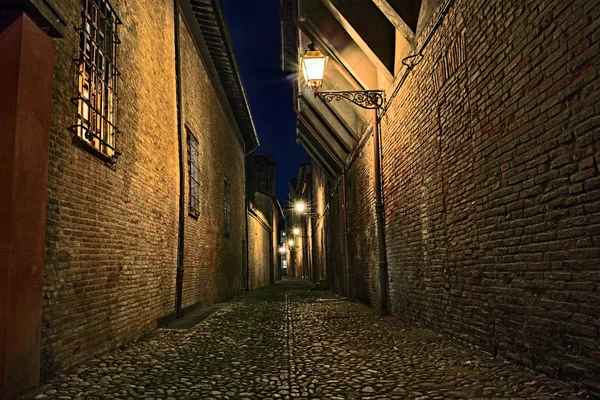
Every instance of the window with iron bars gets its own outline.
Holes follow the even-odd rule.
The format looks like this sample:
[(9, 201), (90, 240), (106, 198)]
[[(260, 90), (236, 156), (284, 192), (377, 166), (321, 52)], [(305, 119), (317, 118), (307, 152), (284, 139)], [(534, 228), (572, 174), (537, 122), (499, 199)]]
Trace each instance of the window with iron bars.
[(79, 30), (80, 37), (78, 57), (74, 60), (77, 68), (76, 87), (76, 97), (73, 99), (77, 106), (77, 123), (73, 128), (76, 140), (94, 153), (112, 162), (120, 155), (116, 145), (116, 137), (119, 132), (117, 126), (118, 85), (117, 48), (119, 44), (118, 27), (121, 23), (114, 9), (108, 0), (81, 0), (81, 12), (82, 24)]
[(198, 157), (199, 153), (198, 148), (198, 140), (188, 129), (187, 134), (187, 145), (188, 167), (189, 200), (189, 209), (188, 214), (194, 218), (198, 218), (200, 214), (199, 203), (199, 172)]
[(224, 181), (225, 194), (224, 199), (225, 225), (225, 234), (228, 238), (231, 232), (231, 186), (228, 180), (226, 178)]

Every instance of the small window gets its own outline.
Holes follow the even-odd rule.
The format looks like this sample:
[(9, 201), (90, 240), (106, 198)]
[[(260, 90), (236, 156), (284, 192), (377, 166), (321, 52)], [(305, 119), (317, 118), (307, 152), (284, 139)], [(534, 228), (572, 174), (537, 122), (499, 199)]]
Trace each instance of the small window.
[(189, 198), (189, 215), (197, 219), (200, 213), (199, 206), (199, 177), (198, 154), (199, 156), (198, 147), (198, 140), (188, 129), (187, 134), (187, 150), (188, 172)]
[(117, 67), (118, 27), (120, 21), (114, 9), (107, 0), (81, 0), (81, 26), (79, 30), (79, 53), (75, 61), (77, 66), (76, 97), (73, 99), (77, 106), (77, 123), (72, 128), (76, 139), (88, 149), (114, 163), (119, 153), (116, 147), (118, 98), (117, 93), (117, 82), (118, 72)]
[(228, 238), (231, 232), (231, 186), (228, 180), (225, 178), (224, 184), (224, 188), (225, 192), (224, 195), (224, 201), (225, 223), (225, 234)]

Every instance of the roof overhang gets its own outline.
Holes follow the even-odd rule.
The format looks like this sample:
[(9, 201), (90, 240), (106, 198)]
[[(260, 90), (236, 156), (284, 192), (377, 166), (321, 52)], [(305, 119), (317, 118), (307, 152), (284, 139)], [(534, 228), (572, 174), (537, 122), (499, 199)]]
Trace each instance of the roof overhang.
[(259, 146), (259, 141), (244, 87), (240, 75), (229, 33), (220, 4), (219, 0), (178, 0), (187, 23), (206, 64), (210, 76), (213, 83), (230, 119), (237, 125), (238, 132), (241, 136), (245, 145), (245, 153), (250, 153)]
[(298, 119), (297, 140), (330, 178), (336, 178), (344, 169), (359, 142), (369, 133), (368, 127), (374, 116), (373, 111), (363, 109), (344, 100), (326, 103), (308, 90), (298, 68), (299, 62), (310, 43), (315, 43), (323, 53), (329, 57), (329, 66), (325, 72), (321, 91), (391, 90), (395, 77), (403, 67), (402, 60), (412, 52), (419, 34), (427, 24), (434, 10), (441, 0), (366, 0), (358, 1), (336, 0), (280, 0), (282, 11), (281, 23), (282, 45), (282, 68), (295, 74), (294, 89), (296, 112)]
[(314, 132), (314, 127), (310, 126), (310, 122), (304, 119), (299, 117), (297, 121), (297, 141), (302, 145), (309, 155), (319, 166), (326, 175), (331, 181), (335, 180), (343, 171), (343, 165), (341, 161), (335, 158), (335, 156), (329, 151), (324, 143), (318, 139)]
[(297, 115), (309, 129), (311, 133), (322, 145), (339, 163), (343, 163), (350, 154), (350, 150), (345, 147), (336, 134), (330, 127), (325, 120), (311, 104), (303, 96), (299, 96), (298, 101)]

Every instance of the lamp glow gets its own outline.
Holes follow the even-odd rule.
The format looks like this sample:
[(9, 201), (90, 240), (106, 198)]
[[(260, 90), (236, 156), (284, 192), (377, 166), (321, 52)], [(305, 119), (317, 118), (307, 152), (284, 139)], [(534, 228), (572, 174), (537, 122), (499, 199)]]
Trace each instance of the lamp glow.
[(306, 208), (306, 204), (302, 202), (299, 202), (295, 204), (295, 209), (298, 213), (302, 213), (305, 212)]
[(289, 240), (288, 242), (289, 246), (293, 246), (294, 244), (294, 240)]
[(311, 43), (309, 46), (307, 51), (302, 58), (302, 70), (306, 85), (314, 92), (318, 91), (322, 85), (325, 69), (328, 59), (322, 52), (317, 49), (315, 44)]
[(279, 251), (281, 254), (285, 254), (286, 250), (284, 246), (280, 246), (282, 247), (279, 247)]
[(294, 235), (299, 235), (300, 233), (300, 229), (298, 228), (294, 228), (293, 231)]

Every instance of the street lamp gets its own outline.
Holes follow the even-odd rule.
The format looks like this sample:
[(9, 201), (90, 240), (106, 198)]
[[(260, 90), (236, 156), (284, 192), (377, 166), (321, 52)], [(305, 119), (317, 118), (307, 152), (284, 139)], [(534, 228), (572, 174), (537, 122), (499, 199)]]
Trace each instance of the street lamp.
[(294, 235), (299, 235), (300, 233), (300, 229), (298, 228), (294, 228), (293, 231)]
[(301, 213), (305, 212), (306, 208), (306, 204), (303, 202), (297, 202), (294, 207), (296, 211), (296, 212)]
[[(367, 90), (345, 91), (320, 91), (323, 81), (325, 68), (327, 64), (328, 57), (318, 50), (315, 44), (311, 43), (302, 59), (302, 70), (307, 87), (314, 92), (315, 97), (320, 97), (324, 102), (328, 103), (334, 100), (338, 101), (343, 98), (363, 108), (379, 111), (383, 108), (385, 100), (385, 94), (383, 90)], [(376, 121), (379, 122), (379, 116), (377, 112)]]
[(292, 239), (291, 238), (288, 242), (288, 244), (290, 247), (294, 245), (294, 240)]
[[(299, 214), (303, 214), (310, 217), (319, 217), (322, 216), (318, 213), (313, 213), (307, 212), (307, 207), (306, 203), (302, 202), (298, 202), (294, 204), (294, 208), (297, 213)], [(296, 236), (299, 232), (299, 230), (297, 234), (295, 230), (299, 228), (294, 228), (293, 232)]]
[(322, 52), (317, 49), (315, 44), (311, 43), (302, 59), (302, 70), (306, 85), (313, 91), (318, 91), (322, 85), (325, 69), (328, 59)]
[(380, 274), (380, 303), (382, 315), (388, 313), (388, 269), (385, 242), (385, 235), (383, 215), (384, 211), (381, 186), (380, 119), (380, 112), (384, 109), (385, 97), (385, 92), (381, 90), (330, 91), (320, 91), (323, 81), (325, 67), (327, 63), (327, 57), (316, 48), (315, 44), (311, 43), (305, 55), (302, 59), (302, 69), (307, 87), (318, 97), (326, 103), (343, 99), (350, 101), (362, 108), (374, 110), (373, 148), (374, 164), (374, 185), (376, 217)]

